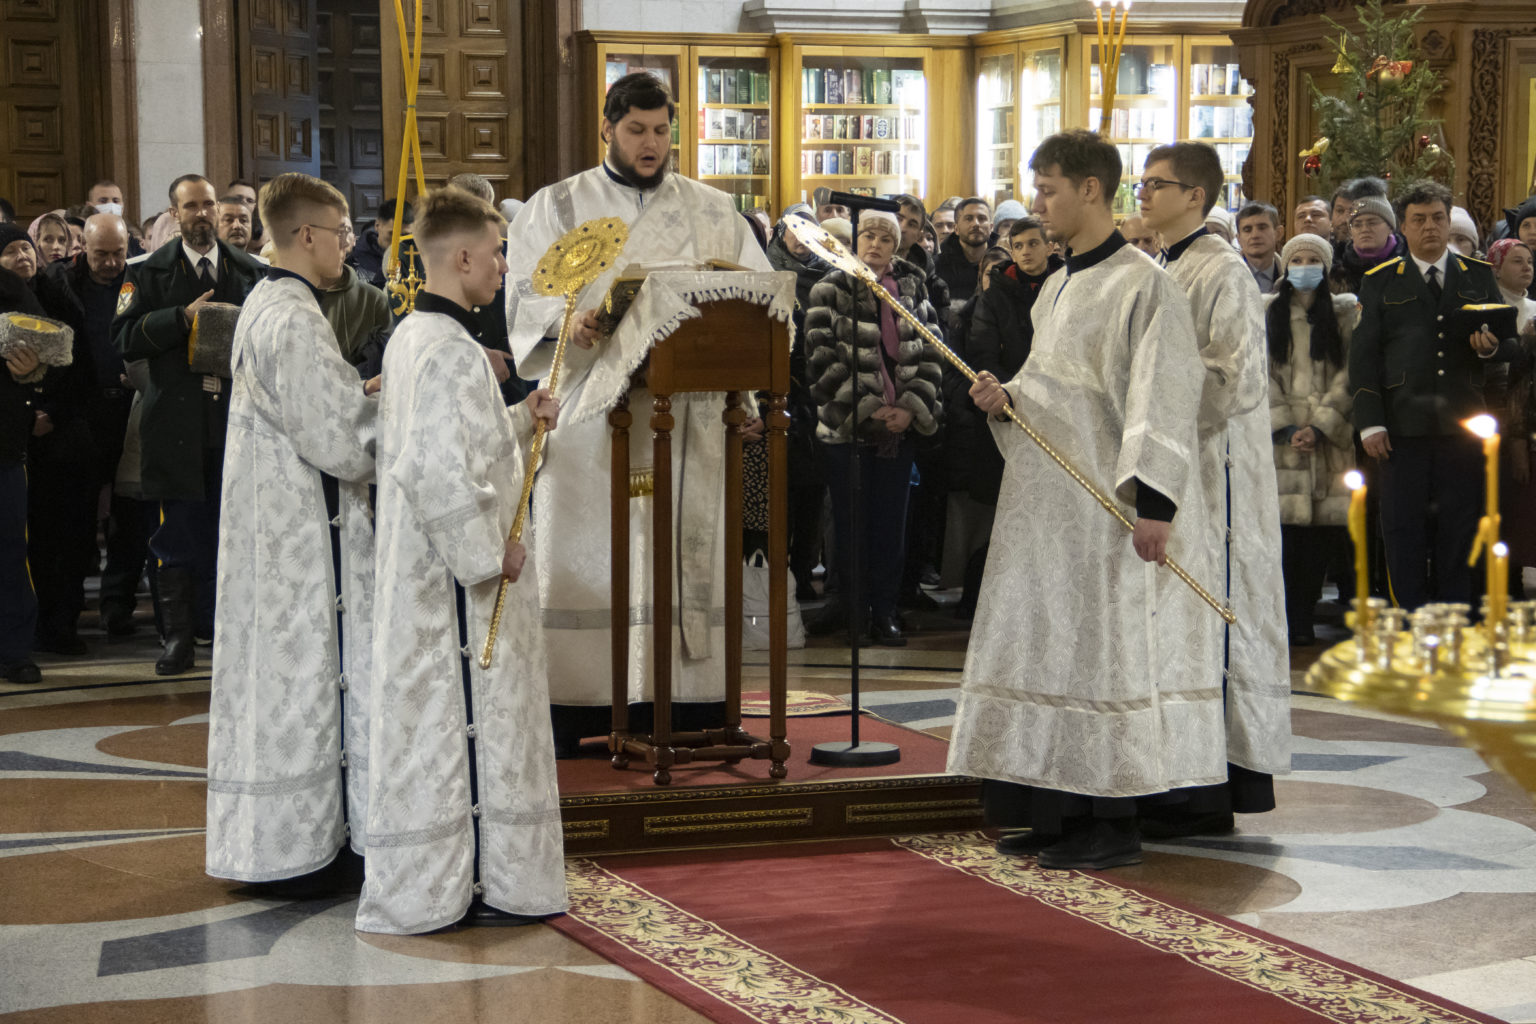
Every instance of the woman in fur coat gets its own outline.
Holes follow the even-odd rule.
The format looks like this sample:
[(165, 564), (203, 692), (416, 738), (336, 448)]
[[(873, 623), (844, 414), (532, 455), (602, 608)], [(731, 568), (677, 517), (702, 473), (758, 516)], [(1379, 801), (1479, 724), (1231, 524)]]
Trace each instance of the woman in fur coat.
[[(1337, 555), (1348, 545), (1347, 522), (1350, 492), (1342, 477), (1355, 463), (1347, 362), (1348, 340), (1359, 317), (1355, 294), (1330, 295), (1326, 282), (1332, 247), (1320, 236), (1301, 234), (1288, 241), (1281, 252), (1282, 281), (1275, 292), (1264, 296), (1270, 362), (1270, 405), (1282, 529), (1282, 559), (1289, 633), (1294, 646), (1314, 643), (1314, 611), (1328, 566), (1341, 562)], [(1347, 594), (1348, 580), (1338, 582)]]
[[(851, 578), (847, 562), (852, 515), (850, 496), (855, 419), (862, 489), (862, 609), (858, 609), (859, 633), (867, 611), (874, 641), (896, 647), (906, 643), (895, 611), (904, 559), (905, 527), (914, 453), (913, 434), (931, 435), (939, 428), (941, 368), (938, 355), (913, 326), (884, 305), (867, 285), (845, 272), (833, 270), (812, 288), (806, 319), (807, 375), (818, 412), (817, 439), (830, 489), (836, 533), (835, 554), (846, 595)], [(894, 256), (901, 232), (894, 214), (866, 210), (860, 215), (856, 253), (888, 290), (934, 334), (941, 337), (937, 316), (928, 299), (923, 271)], [(845, 605), (831, 609), (813, 626), (813, 632), (833, 632), (850, 611)], [(856, 362), (857, 374), (850, 378), (850, 358)]]

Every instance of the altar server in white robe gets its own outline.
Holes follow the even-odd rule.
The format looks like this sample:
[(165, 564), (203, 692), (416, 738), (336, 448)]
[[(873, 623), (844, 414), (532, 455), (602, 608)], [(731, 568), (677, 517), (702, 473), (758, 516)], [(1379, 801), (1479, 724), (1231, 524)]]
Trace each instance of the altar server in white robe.
[[(522, 923), (566, 909), (562, 831), (548, 714), (544, 651), (534, 581), (524, 545), (509, 540), (525, 472), (513, 415), (531, 427), (530, 413), (554, 423), (556, 408), (546, 389), (510, 410), (504, 404), (493, 365), (474, 337), (474, 308), (492, 300), (505, 270), (499, 213), (480, 197), (452, 188), (427, 194), (417, 206), (414, 235), (425, 265), (425, 284), (385, 349), (379, 443), (378, 578), (374, 656), (378, 671), (372, 704), (367, 876), (356, 918), (359, 930), (417, 934), (457, 923)], [(502, 575), (510, 580), (490, 668), (479, 665)], [(539, 522), (540, 529), (559, 530), (560, 522)]]
[[(507, 293), (510, 345), (521, 377), (548, 377), (564, 299), (535, 294), (531, 280), (536, 264), (551, 244), (588, 219), (615, 217), (628, 224), (630, 237), (616, 266), (670, 262), (700, 265), (711, 258), (762, 272), (772, 269), (745, 220), (724, 193), (675, 173), (669, 166), (674, 102), (666, 87), (649, 73), (637, 72), (619, 79), (608, 91), (600, 131), (608, 147), (603, 164), (538, 191), (521, 210), (509, 229)], [(611, 696), (609, 477), (610, 430), (604, 417), (571, 422), (550, 442), (535, 490), (535, 519), (562, 524), (559, 530), (538, 532), (536, 553), (557, 741), (568, 755), (579, 737), (608, 733)], [(681, 395), (673, 398), (673, 444), (677, 615), (672, 649), (674, 710), (683, 729), (721, 723), (690, 720), (691, 705), (723, 700), (723, 396)], [(651, 499), (643, 496), (631, 502), (629, 694), (633, 702), (650, 701), (651, 611), (646, 595), (651, 594)], [(593, 281), (579, 297), (577, 324), (558, 384), (563, 408), (574, 409), (601, 345), (594, 315), (615, 275), (612, 270)], [(651, 465), (650, 394), (639, 388), (631, 393), (631, 468), (638, 472)]]
[[(277, 247), (267, 277), (254, 287), (240, 315), (235, 336), (218, 555), (217, 644), (213, 650), (208, 753), (206, 869), (213, 876), (273, 885), (273, 895), (307, 895), (360, 885), (364, 838), (373, 548), (368, 492), (374, 469), (376, 379), (365, 384), (345, 360), (321, 309), (319, 283), (341, 273), (347, 202), (333, 186), (301, 173), (276, 176), (261, 190), (261, 217)], [(327, 510), (326, 476), (338, 480), (336, 511)]]
[[(1122, 172), (1117, 150), (1093, 133), (1079, 130), (1048, 137), (1031, 158), (1037, 196), (1033, 208), (1051, 239), (1068, 247), (1067, 265), (1047, 279), (1033, 308), (1034, 344), (1028, 362), (1006, 386), (984, 373), (969, 393), (988, 414), (1006, 462), (984, 581), (967, 655), (948, 764), (949, 770), (992, 780), (986, 788), (989, 814), (1014, 811), (1033, 831), (1003, 838), (1003, 852), (1039, 855), (1041, 866), (1094, 870), (1141, 860), (1135, 797), (1225, 780), (1220, 679), (1213, 650), (1221, 618), (1160, 563), (1173, 556), (1201, 582), (1215, 579), (1197, 463), (1197, 419), (1203, 371), (1185, 298), (1168, 276), (1115, 230), (1110, 206)], [(1013, 424), (994, 416), (1010, 404), (1088, 478), (1112, 494), (1135, 524), (1130, 534)]]
[(1163, 256), (1167, 272), (1188, 294), (1205, 372), (1200, 418), (1200, 461), (1205, 501), (1215, 538), (1217, 595), (1230, 603), (1238, 621), (1227, 627), (1218, 653), (1224, 673), (1228, 774), (1226, 785), (1184, 791), (1142, 802), (1141, 825), (1144, 836), (1162, 838), (1231, 832), (1234, 812), (1257, 813), (1274, 809), (1273, 775), (1287, 773), (1290, 765), (1290, 680), (1282, 568), (1280, 519), (1268, 398), (1268, 352), (1262, 298), (1240, 254), (1206, 228), (1206, 217), (1226, 186), (1222, 164), (1214, 148), (1202, 143), (1181, 143), (1154, 148), (1146, 163), (1139, 192), (1143, 218), (1172, 243)]

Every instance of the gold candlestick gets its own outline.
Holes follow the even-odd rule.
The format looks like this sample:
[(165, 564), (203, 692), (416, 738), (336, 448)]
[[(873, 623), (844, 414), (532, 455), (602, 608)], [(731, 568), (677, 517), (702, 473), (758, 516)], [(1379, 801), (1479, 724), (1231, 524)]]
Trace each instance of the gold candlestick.
[(1357, 632), (1368, 628), (1370, 615), (1369, 600), (1369, 571), (1366, 530), (1366, 489), (1363, 475), (1357, 470), (1352, 470), (1345, 474), (1345, 483), (1353, 490), (1348, 516), (1348, 530), (1354, 547), (1356, 579), (1355, 628)]
[[(1117, 90), (1118, 70), (1127, 27), (1131, 0), (1108, 0), (1109, 18), (1107, 28), (1101, 10), (1102, 0), (1093, 0), (1097, 25), (1101, 99), (1099, 134), (1107, 135), (1110, 129)], [(1122, 8), (1117, 26), (1116, 17), (1116, 6)]]
[(1501, 588), (1497, 581), (1498, 567), (1492, 550), (1505, 547), (1499, 541), (1501, 526), (1498, 497), (1498, 466), (1500, 439), (1497, 420), (1492, 415), (1482, 414), (1464, 421), (1463, 426), (1482, 440), (1485, 459), (1485, 513), (1481, 520), (1469, 555), (1468, 564), (1473, 566), (1480, 555), (1487, 551), (1486, 575), (1489, 612), (1485, 625), (1491, 641), (1495, 627), (1502, 620), (1507, 599), (1507, 580)]

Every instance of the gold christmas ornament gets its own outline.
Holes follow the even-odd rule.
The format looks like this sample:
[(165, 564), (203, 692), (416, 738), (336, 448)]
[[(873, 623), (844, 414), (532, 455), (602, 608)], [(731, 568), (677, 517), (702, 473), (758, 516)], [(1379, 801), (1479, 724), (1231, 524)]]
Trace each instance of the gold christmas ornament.
[(1349, 60), (1346, 53), (1345, 37), (1341, 34), (1337, 47), (1337, 59), (1331, 69), (1331, 73), (1340, 75), (1352, 73), (1355, 69)]
[[(583, 289), (613, 266), (628, 239), (627, 224), (617, 219), (593, 219), (573, 228), (553, 244), (540, 259), (531, 278), (534, 290), (546, 296), (563, 295), (565, 302), (560, 330), (547, 383), (551, 396), (555, 395), (579, 295)], [(547, 430), (544, 420), (538, 420), (526, 465), (521, 497), (509, 535), (511, 543), (520, 542), (528, 514), (535, 475), (540, 465)], [(509, 578), (502, 576), (488, 632), (478, 663), (484, 669), (489, 669), (503, 611)]]
[(1298, 153), (1298, 157), (1304, 159), (1311, 157), (1320, 157), (1327, 152), (1330, 146), (1331, 142), (1330, 138), (1325, 136), (1316, 140), (1311, 147)]
[[(978, 377), (962, 359), (885, 289), (870, 269), (816, 222), (799, 214), (791, 214), (784, 218), (788, 231), (818, 256), (836, 268), (859, 279), (898, 316), (907, 321), (946, 360), (972, 383)], [(1108, 497), (1010, 407), (1005, 407), (1003, 412), (1046, 454), (1128, 530), (1135, 527), (1112, 499)], [(1236, 622), (1236, 617), (1229, 607), (1224, 606), (1170, 557), (1166, 561), (1166, 566), (1229, 624)]]

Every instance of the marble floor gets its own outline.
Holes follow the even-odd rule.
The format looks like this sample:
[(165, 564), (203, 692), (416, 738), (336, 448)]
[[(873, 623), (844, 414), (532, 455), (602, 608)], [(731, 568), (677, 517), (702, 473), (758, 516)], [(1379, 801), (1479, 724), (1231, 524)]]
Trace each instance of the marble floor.
[[(231, 1022), (536, 1020), (552, 1024), (703, 1021), (697, 1013), (547, 927), (473, 930), (413, 939), (355, 933), (352, 899), (287, 903), (255, 899), (202, 873), (203, 769), (208, 686), (206, 650), (194, 671), (171, 681), (153, 677), (154, 646), (146, 636), (112, 646), (87, 630), (92, 654), (84, 659), (45, 658), (43, 684), (0, 690), (0, 1021)], [(1294, 772), (1277, 783), (1278, 810), (1242, 819), (1234, 836), (1149, 846), (1145, 864), (1110, 873), (1512, 1021), (1536, 1019), (1536, 805), (1441, 731), (1300, 692), (1301, 673), (1314, 649), (1294, 652)], [(946, 737), (953, 714), (967, 633), (943, 608), (913, 614), (916, 631), (908, 648), (861, 651), (861, 695), (865, 708), (888, 719)], [(792, 654), (790, 688), (849, 695), (849, 651), (819, 642)], [(748, 678), (762, 679), (761, 655), (754, 655)]]

